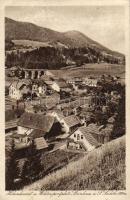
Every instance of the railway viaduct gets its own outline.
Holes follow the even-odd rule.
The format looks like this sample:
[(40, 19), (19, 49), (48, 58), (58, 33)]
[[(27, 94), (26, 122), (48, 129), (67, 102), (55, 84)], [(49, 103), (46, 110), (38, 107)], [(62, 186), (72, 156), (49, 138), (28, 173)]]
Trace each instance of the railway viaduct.
[(45, 73), (46, 70), (40, 69), (22, 69), (22, 72), (25, 79), (27, 78), (34, 79), (40, 79), (41, 76), (46, 74)]

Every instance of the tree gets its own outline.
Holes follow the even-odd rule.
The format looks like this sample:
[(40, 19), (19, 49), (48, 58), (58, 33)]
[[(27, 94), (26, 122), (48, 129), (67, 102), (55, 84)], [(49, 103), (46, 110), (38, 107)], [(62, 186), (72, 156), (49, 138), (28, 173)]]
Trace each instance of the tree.
[(116, 138), (122, 136), (124, 133), (125, 135), (125, 87), (123, 88), (122, 86), (121, 95), (121, 99), (119, 100), (118, 111), (117, 109), (117, 114), (114, 126), (113, 134), (113, 138)]
[(14, 140), (10, 137), (7, 137), (5, 143), (5, 147), (6, 163), (6, 174), (5, 178), (6, 186), (6, 190), (13, 190), (15, 189), (14, 182), (15, 179), (17, 175), (18, 170), (17, 165), (16, 159), (15, 156), (14, 144)]
[(28, 153), (28, 156), (24, 164), (23, 169), (21, 175), (22, 180), (23, 178), (23, 182), (31, 182), (36, 179), (41, 177), (40, 176), (40, 175), (43, 170), (43, 166), (41, 164), (41, 154), (39, 153), (35, 150), (35, 146), (33, 144), (32, 147), (30, 151), (30, 153)]

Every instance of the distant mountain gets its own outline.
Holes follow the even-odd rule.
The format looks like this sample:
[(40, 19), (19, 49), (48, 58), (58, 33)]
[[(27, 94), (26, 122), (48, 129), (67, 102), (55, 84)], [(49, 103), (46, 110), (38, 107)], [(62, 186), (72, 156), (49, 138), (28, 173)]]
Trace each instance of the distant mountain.
[(80, 66), (86, 63), (98, 63), (103, 62), (115, 64), (125, 63), (125, 56), (119, 52), (115, 52), (107, 48), (78, 31), (73, 30), (73, 31), (64, 32), (60, 32), (38, 26), (34, 24), (26, 22), (22, 22), (16, 21), (5, 17), (5, 38), (6, 60), (6, 66), (9, 67), (16, 65), (26, 68), (38, 68), (59, 69), (68, 66), (73, 65)]
[(60, 46), (62, 45), (69, 48), (78, 48), (87, 47), (94, 48), (109, 54), (113, 54), (115, 56), (123, 57), (123, 54), (116, 52), (110, 50), (97, 42), (96, 42), (85, 35), (78, 31), (74, 31), (62, 32), (55, 31), (50, 29), (41, 27), (31, 23), (25, 22), (21, 22), (13, 20), (9, 18), (5, 18), (5, 37), (6, 41), (17, 40), (30, 40), (42, 42), (46, 42), (52, 45), (56, 46)]

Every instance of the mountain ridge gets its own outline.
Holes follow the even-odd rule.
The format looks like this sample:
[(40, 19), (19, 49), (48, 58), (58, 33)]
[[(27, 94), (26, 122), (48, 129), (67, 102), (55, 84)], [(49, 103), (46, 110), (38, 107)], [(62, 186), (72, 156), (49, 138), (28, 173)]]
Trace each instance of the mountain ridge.
[(42, 27), (32, 23), (28, 22), (23, 22), (14, 20), (7, 17), (5, 19), (5, 39), (8, 40), (30, 40), (42, 42), (48, 42), (52, 43), (55, 42), (59, 42), (69, 47), (74, 48), (83, 48), (83, 47), (87, 48), (89, 47), (96, 48), (101, 51), (107, 52), (109, 54), (113, 54), (118, 57), (119, 56), (120, 57), (124, 56), (123, 54), (119, 52), (113, 51), (99, 43), (86, 36), (86, 35), (81, 32), (76, 30), (72, 30), (64, 32), (59, 32), (48, 28)]

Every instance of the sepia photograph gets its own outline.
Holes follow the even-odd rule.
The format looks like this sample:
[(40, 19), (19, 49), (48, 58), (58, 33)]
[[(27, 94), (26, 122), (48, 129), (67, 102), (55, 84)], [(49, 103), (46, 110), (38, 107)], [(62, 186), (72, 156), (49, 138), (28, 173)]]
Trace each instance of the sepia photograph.
[(5, 191), (71, 191), (126, 191), (126, 79), (126, 52), (125, 45), (126, 41), (125, 32), (125, 7), (120, 5), (93, 5), (77, 6), (73, 5), (67, 6), (5, 6), (4, 14), (5, 44)]

